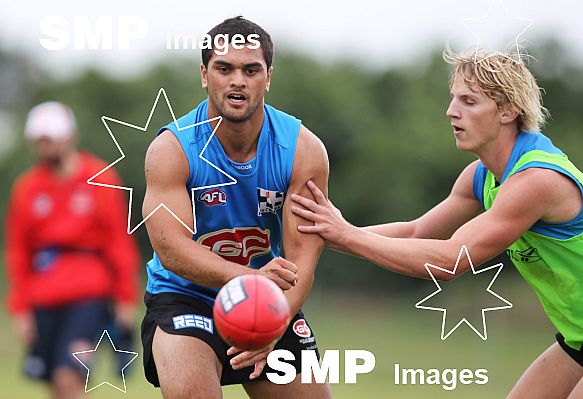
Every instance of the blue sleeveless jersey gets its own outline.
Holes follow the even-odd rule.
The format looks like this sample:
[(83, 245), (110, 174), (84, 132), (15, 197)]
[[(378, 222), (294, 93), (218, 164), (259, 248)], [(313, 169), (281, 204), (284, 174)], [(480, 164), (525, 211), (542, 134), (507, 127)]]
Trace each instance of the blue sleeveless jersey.
[[(177, 121), (178, 127), (173, 122), (160, 129), (159, 134), (165, 130), (170, 130), (176, 135), (187, 157), (190, 171), (186, 189), (194, 204), (196, 232), (192, 239), (227, 260), (256, 269), (260, 268), (279, 255), (282, 238), (282, 209), (291, 176), (297, 140), (301, 124), (299, 120), (268, 105), (264, 105), (264, 119), (258, 140), (256, 157), (247, 163), (238, 163), (228, 159), (216, 135), (211, 139), (206, 149), (204, 148), (212, 134), (212, 128), (208, 122), (184, 129), (184, 127), (208, 120), (207, 103), (206, 99), (195, 109)], [(180, 277), (164, 268), (155, 252), (147, 267), (148, 278), (147, 291), (152, 294), (167, 292), (181, 293), (198, 298), (212, 306), (219, 289), (196, 284)]]

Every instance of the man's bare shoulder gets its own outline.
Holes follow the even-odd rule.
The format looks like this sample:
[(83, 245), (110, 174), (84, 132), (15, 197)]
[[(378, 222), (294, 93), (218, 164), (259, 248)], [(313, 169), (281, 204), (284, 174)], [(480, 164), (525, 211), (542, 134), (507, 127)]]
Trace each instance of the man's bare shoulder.
[(329, 163), (326, 149), (322, 141), (312, 132), (304, 126), (302, 124), (297, 140), (295, 160), (293, 169), (300, 168), (304, 170), (309, 169), (323, 169), (326, 173), (329, 169)]
[(148, 179), (148, 183), (152, 182), (151, 178), (155, 177), (164, 179), (168, 178), (172, 181), (187, 181), (189, 174), (189, 170), (188, 161), (180, 143), (177, 137), (169, 130), (165, 130), (152, 141), (146, 153), (145, 164), (145, 174)]
[(552, 169), (536, 168), (529, 168), (511, 176), (501, 189), (500, 194), (505, 194), (508, 192), (514, 192), (516, 196), (522, 198), (521, 202), (525, 210), (536, 205), (541, 207), (543, 214), (541, 218), (544, 222), (559, 223), (564, 222), (573, 218), (580, 213), (583, 202), (581, 195), (581, 190), (575, 181), (569, 177)]

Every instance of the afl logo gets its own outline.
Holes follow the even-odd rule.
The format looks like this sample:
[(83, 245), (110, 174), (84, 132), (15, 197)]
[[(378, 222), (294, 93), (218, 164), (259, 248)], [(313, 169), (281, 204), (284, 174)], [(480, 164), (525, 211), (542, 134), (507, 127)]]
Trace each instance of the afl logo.
[(197, 199), (205, 204), (205, 205), (210, 207), (218, 205), (223, 206), (227, 204), (227, 198), (226, 193), (222, 190), (218, 188), (213, 189), (202, 192)]
[(301, 337), (306, 338), (311, 336), (311, 331), (309, 327), (304, 319), (300, 319), (293, 323), (293, 330), (296, 334), (297, 335)]

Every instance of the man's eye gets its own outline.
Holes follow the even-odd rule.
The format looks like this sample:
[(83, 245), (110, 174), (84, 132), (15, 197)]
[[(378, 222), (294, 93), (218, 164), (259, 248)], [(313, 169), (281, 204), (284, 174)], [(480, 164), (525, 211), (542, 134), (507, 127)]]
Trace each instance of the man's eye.
[(254, 74), (258, 72), (257, 69), (248, 69), (247, 72), (249, 74)]
[(221, 72), (228, 72), (229, 68), (227, 67), (218, 67), (218, 70)]

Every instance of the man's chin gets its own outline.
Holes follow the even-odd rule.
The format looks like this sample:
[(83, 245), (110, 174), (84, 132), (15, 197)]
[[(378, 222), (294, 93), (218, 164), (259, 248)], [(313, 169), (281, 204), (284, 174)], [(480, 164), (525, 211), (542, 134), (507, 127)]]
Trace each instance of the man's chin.
[(47, 166), (51, 168), (55, 168), (60, 166), (62, 162), (62, 158), (60, 157), (43, 157), (39, 159), (39, 163), (40, 163)]
[(472, 147), (469, 143), (465, 142), (462, 140), (456, 139), (456, 146), (458, 150), (466, 152), (470, 152), (472, 151)]
[(228, 106), (222, 108), (220, 115), (225, 119), (231, 122), (244, 122), (250, 119), (253, 113), (247, 106), (243, 109), (234, 109)]
[(232, 122), (236, 122), (238, 123), (247, 121), (250, 117), (250, 115), (246, 113), (225, 112), (220, 115), (226, 120)]

